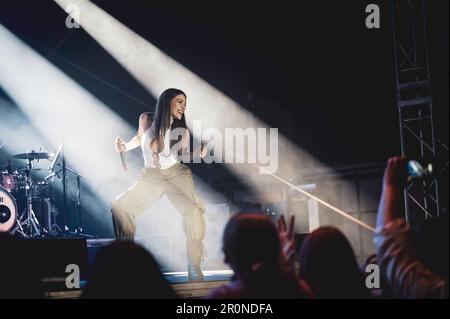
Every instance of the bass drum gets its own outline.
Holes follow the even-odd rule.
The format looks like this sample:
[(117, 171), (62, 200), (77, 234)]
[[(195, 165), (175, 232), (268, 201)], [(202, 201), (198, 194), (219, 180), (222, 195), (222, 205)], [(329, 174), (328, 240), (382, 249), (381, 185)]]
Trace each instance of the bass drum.
[(17, 206), (16, 202), (14, 198), (8, 191), (1, 187), (0, 188), (0, 232), (9, 232), (14, 225), (16, 221), (17, 217)]

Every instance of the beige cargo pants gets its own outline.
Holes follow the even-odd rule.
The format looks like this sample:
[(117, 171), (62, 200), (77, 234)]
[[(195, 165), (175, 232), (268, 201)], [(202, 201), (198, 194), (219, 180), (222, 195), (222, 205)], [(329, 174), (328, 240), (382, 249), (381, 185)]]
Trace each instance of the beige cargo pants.
[(189, 265), (199, 267), (203, 257), (204, 251), (203, 240), (205, 236), (205, 228), (204, 207), (197, 195), (194, 186), (192, 173), (189, 167), (181, 163), (178, 163), (167, 169), (144, 168), (137, 180), (126, 192), (120, 195), (113, 201), (112, 206), (113, 224), (116, 238), (134, 240), (136, 229), (135, 218), (146, 210), (151, 204), (159, 199), (164, 193), (182, 215), (183, 221), (183, 228), (186, 238), (186, 248)]

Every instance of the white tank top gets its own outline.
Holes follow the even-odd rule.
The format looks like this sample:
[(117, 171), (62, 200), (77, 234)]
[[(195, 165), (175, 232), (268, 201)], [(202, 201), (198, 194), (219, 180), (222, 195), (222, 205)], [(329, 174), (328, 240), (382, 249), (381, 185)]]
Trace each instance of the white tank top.
[[(170, 152), (170, 130), (167, 130), (164, 137), (164, 150), (159, 154), (159, 164), (161, 169), (167, 169), (179, 162), (178, 158), (174, 154)], [(152, 125), (147, 131), (145, 131), (141, 139), (141, 147), (144, 159), (145, 166), (149, 168), (156, 168), (155, 164), (153, 161), (152, 151), (150, 147), (150, 142), (154, 137), (154, 130)]]

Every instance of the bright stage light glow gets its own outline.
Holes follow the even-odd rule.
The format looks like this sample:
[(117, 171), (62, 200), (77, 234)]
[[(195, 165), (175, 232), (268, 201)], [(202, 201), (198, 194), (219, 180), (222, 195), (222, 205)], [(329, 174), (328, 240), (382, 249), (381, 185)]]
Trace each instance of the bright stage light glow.
[[(192, 121), (201, 119), (204, 129), (215, 128), (223, 132), (230, 128), (240, 128), (245, 129), (249, 127), (269, 129), (268, 125), (260, 120), (244, 108), (191, 71), (170, 57), (155, 46), (131, 30), (100, 8), (88, 0), (55, 0), (64, 10), (69, 5), (76, 5), (79, 9), (79, 16), (73, 16), (86, 32), (87, 32), (145, 87), (156, 97), (167, 87), (176, 87), (185, 91), (188, 96), (188, 124), (192, 127)], [(322, 164), (284, 136), (278, 135), (278, 143), (282, 148), (277, 159), (279, 170), (276, 174), (262, 165), (251, 165), (261, 173), (269, 175), (249, 179), (249, 165), (227, 164), (233, 171), (256, 190), (261, 201), (270, 201), (273, 197), (273, 190), (268, 192), (266, 184), (274, 178), (287, 187), (291, 188), (290, 176), (295, 176), (299, 168), (319, 167), (332, 173), (331, 169)], [(359, 225), (370, 231), (374, 228), (364, 222), (359, 221), (342, 210), (306, 192), (302, 193), (318, 201), (335, 212), (345, 217), (346, 220)], [(243, 142), (240, 147), (232, 146), (236, 158), (247, 160), (246, 150)], [(225, 144), (222, 153), (229, 149)], [(277, 191), (284, 191), (281, 186)]]
[[(44, 146), (49, 144), (36, 128), (32, 124), (28, 118), (18, 110), (15, 105), (6, 99), (0, 98), (0, 108), (1, 112), (0, 123), (0, 149), (11, 155), (22, 153), (33, 150), (38, 151), (40, 147)], [(25, 167), (25, 160), (23, 162), (23, 163)]]
[[(94, 212), (94, 218), (105, 227), (111, 227), (110, 201), (131, 186), (135, 179), (138, 169), (142, 167), (143, 161), (138, 152), (127, 153), (130, 173), (123, 172), (118, 155), (114, 150), (113, 143), (118, 134), (130, 139), (136, 132), (136, 127), (131, 126), (88, 92), (0, 24), (0, 40), (5, 47), (0, 53), (0, 85), (27, 116), (32, 126), (19, 125), (15, 127), (2, 125), (1, 132), (4, 139), (12, 142), (7, 145), (9, 154), (21, 153), (33, 149), (37, 151), (41, 145), (47, 147), (55, 153), (60, 143), (64, 141), (64, 149), (67, 165), (89, 179), (84, 181), (90, 190), (103, 204), (100, 212), (98, 206), (92, 205), (97, 199), (84, 195), (83, 208)], [(169, 202), (164, 200), (151, 207), (141, 216), (141, 220), (149, 219), (160, 225), (168, 225), (168, 229), (173, 228), (174, 219), (178, 219), (181, 226), (181, 217), (177, 212), (172, 216), (161, 213), (175, 210)], [(179, 256), (170, 264), (184, 270), (185, 254), (179, 252), (185, 250), (183, 236), (175, 241), (172, 246), (173, 256)], [(202, 198), (206, 201), (225, 202), (225, 198), (204, 184)], [(213, 245), (209, 247), (209, 251), (221, 251), (213, 239)], [(220, 234), (212, 234), (211, 238), (219, 238)], [(169, 263), (169, 260), (161, 260), (162, 263)], [(2, 117), (5, 121), (12, 117)], [(37, 132), (32, 131), (33, 126)], [(23, 129), (19, 134), (18, 129)]]
[[(68, 165), (89, 179), (86, 182), (91, 190), (108, 206), (112, 198), (112, 194), (117, 194), (124, 190), (132, 181), (132, 177), (121, 172), (119, 159), (114, 149), (113, 142), (118, 133), (131, 136), (136, 130), (111, 111), (102, 103), (6, 29), (0, 25), (0, 38), (3, 45), (0, 55), (0, 85), (21, 109), (35, 127), (42, 135), (46, 142), (45, 146), (55, 153), (60, 142), (64, 142), (64, 150)], [(19, 139), (21, 133), (16, 136), (11, 136), (11, 140), (16, 143), (12, 152), (22, 153), (31, 148), (37, 151), (43, 142), (31, 133), (28, 139)], [(99, 212), (97, 217), (99, 222), (110, 224), (112, 222)], [(27, 132), (32, 133), (31, 128), (22, 128)], [(19, 127), (12, 132), (18, 132)], [(89, 200), (84, 205), (89, 206)]]

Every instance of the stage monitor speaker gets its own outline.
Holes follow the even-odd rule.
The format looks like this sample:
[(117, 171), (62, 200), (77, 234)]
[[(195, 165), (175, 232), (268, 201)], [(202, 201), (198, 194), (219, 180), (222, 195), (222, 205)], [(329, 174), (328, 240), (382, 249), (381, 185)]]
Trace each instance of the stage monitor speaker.
[(80, 270), (80, 280), (84, 280), (87, 274), (87, 248), (85, 239), (20, 239), (16, 240), (8, 241), (8, 244), (2, 243), (3, 250), (2, 253), (3, 254), (2, 262), (9, 262), (18, 266), (25, 271), (28, 269), (38, 273), (43, 278), (58, 278), (65, 277), (69, 275), (66, 271), (66, 267), (71, 264), (77, 265)]

